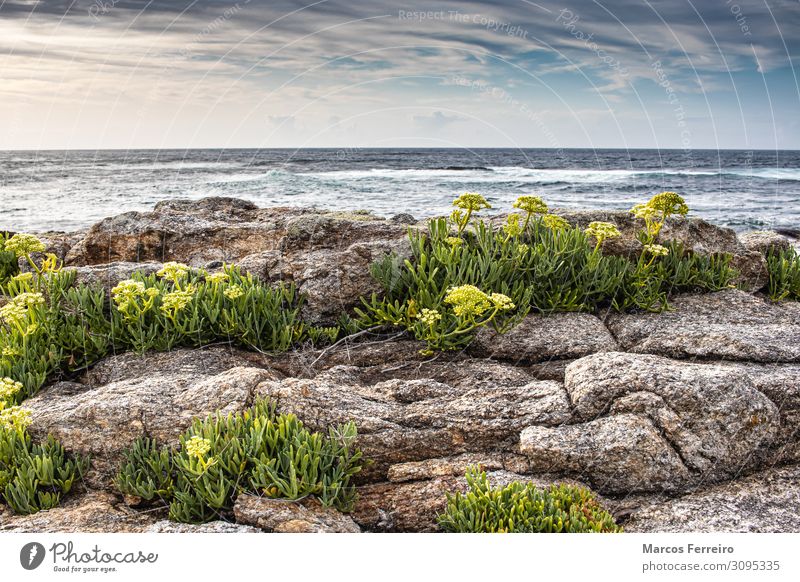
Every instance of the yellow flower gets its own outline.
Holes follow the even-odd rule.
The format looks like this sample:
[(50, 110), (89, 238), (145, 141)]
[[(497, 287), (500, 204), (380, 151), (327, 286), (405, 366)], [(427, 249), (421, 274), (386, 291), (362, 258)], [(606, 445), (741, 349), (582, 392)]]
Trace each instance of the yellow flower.
[(658, 211), (654, 208), (645, 203), (635, 205), (630, 211), (635, 217), (648, 221), (654, 217), (657, 212)]
[(643, 246), (644, 252), (648, 253), (653, 256), (665, 256), (669, 254), (669, 249), (661, 245), (657, 244), (648, 244)]
[(570, 227), (570, 223), (563, 218), (556, 215), (548, 214), (542, 217), (542, 222), (546, 228), (556, 231), (559, 230), (564, 230)]
[(190, 269), (187, 265), (176, 262), (166, 262), (157, 273), (157, 276), (175, 283), (187, 276)]
[(19, 382), (7, 377), (0, 379), (0, 401), (8, 401), (15, 397), (23, 389), (23, 385)]
[(522, 232), (522, 227), (520, 223), (520, 214), (512, 213), (508, 215), (506, 224), (502, 227), (504, 231), (508, 237), (515, 237), (519, 236)]
[(187, 307), (191, 302), (194, 297), (195, 290), (191, 285), (185, 290), (179, 290), (173, 291), (165, 295), (162, 300), (161, 310), (164, 314), (173, 316)]
[(27, 428), (31, 423), (31, 410), (17, 406), (11, 406), (11, 407), (0, 410), (0, 428), (11, 430), (18, 430)]
[(514, 202), (513, 207), (523, 210), (530, 215), (531, 214), (546, 214), (548, 211), (548, 206), (539, 196), (521, 196)]
[(5, 249), (15, 253), (19, 258), (29, 254), (37, 252), (44, 252), (46, 248), (45, 244), (35, 236), (30, 234), (18, 233), (5, 242)]
[(201, 459), (211, 450), (211, 444), (210, 440), (197, 436), (193, 436), (185, 442), (184, 449), (188, 455)]
[(452, 247), (456, 247), (462, 245), (464, 242), (463, 238), (450, 236), (444, 239), (446, 243)]
[(24, 273), (20, 273), (10, 279), (12, 280), (10, 281), (24, 283), (31, 281), (33, 277), (33, 272), (26, 272)]
[(463, 194), (453, 201), (453, 206), (472, 212), (476, 212), (484, 208), (490, 209), (491, 205), (487, 201), (482, 195), (475, 193), (466, 193)]
[(219, 284), (227, 282), (229, 279), (229, 275), (224, 272), (218, 272), (213, 274), (207, 275), (205, 278), (206, 282), (214, 284)]
[(621, 234), (615, 225), (608, 222), (592, 221), (585, 230), (585, 233), (589, 236), (594, 237), (599, 245), (606, 239), (620, 237)]
[(438, 321), (440, 321), (442, 317), (440, 313), (436, 310), (429, 309), (423, 308), (421, 312), (416, 317), (423, 323), (427, 325), (432, 326)]
[(497, 293), (493, 293), (488, 297), (497, 309), (503, 310), (507, 310), (514, 309), (515, 305), (509, 297), (503, 294)]
[(240, 287), (242, 286), (234, 285), (225, 289), (223, 292), (226, 297), (231, 300), (236, 300), (244, 295), (244, 290)]
[(491, 308), (492, 304), (488, 296), (478, 288), (472, 285), (463, 285), (458, 287), (454, 287), (448, 290), (443, 302), (453, 305), (453, 311), (458, 316), (473, 316), (480, 315)]
[(646, 204), (653, 209), (661, 212), (664, 217), (668, 216), (672, 214), (686, 215), (689, 210), (682, 196), (674, 192), (668, 191), (657, 194)]
[(8, 323), (20, 324), (27, 319), (29, 308), (44, 304), (44, 296), (40, 293), (25, 292), (16, 296), (8, 303), (0, 308), (0, 319)]

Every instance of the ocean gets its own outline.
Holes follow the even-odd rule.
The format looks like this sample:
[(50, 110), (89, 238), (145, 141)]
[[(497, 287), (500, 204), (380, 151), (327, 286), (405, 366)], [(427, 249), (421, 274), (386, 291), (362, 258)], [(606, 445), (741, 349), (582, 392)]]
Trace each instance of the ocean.
[(552, 207), (627, 209), (661, 191), (674, 190), (685, 196), (692, 214), (741, 231), (770, 228), (800, 228), (800, 151), (684, 150), (413, 149), (342, 149), (143, 150), (0, 152), (0, 230), (36, 232), (85, 228), (105, 217), (128, 211), (149, 209), (163, 199), (231, 196), (250, 200), (261, 206), (314, 206), (326, 209), (367, 209), (383, 217), (405, 212), (421, 218), (449, 213), (452, 199), (465, 191), (482, 193), (498, 211), (507, 210), (519, 195), (540, 194)]

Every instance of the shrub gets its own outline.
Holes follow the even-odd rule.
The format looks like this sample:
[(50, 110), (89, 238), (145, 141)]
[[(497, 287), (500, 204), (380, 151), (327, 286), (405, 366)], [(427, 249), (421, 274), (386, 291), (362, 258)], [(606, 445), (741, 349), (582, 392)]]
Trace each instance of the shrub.
[[(685, 253), (680, 243), (655, 244), (650, 234), (643, 236), (642, 251), (636, 260), (602, 255), (603, 242), (621, 235), (611, 223), (594, 222), (584, 231), (547, 212), (547, 205), (538, 197), (521, 197), (513, 206), (526, 212), (526, 217), (512, 213), (500, 230), (474, 216), (485, 204), (471, 193), (468, 199), (459, 198), (453, 203), (459, 206), (452, 217), (430, 220), (426, 234), (410, 230), (412, 260), (401, 261), (395, 256), (384, 257), (372, 266), (372, 273), (385, 289), (385, 296), (365, 299), (362, 308), (357, 311), (362, 327), (386, 325), (402, 327), (427, 344), (427, 349), (460, 349), (470, 342), (476, 329), (484, 325), (491, 325), (501, 332), (510, 328), (529, 312), (593, 311), (607, 306), (617, 310), (639, 309), (658, 311), (666, 309), (670, 293), (691, 290), (717, 290), (729, 286), (736, 274), (730, 267), (730, 256), (702, 256)], [(451, 291), (466, 286), (476, 288), (487, 296), (505, 296), (512, 307), (487, 318), (462, 321), (447, 300)], [(657, 235), (669, 214), (685, 213), (680, 197), (655, 197), (645, 227)], [(467, 228), (467, 217), (472, 217), (471, 228)]]
[(769, 297), (774, 301), (789, 300), (800, 301), (800, 256), (794, 248), (782, 250), (773, 249), (769, 251), (766, 258), (769, 276), (767, 290)]
[(16, 254), (10, 250), (6, 249), (6, 242), (9, 238), (7, 233), (0, 233), (0, 290), (8, 279), (15, 275), (19, 272), (18, 259)]
[(0, 401), (0, 499), (18, 514), (31, 514), (57, 506), (63, 496), (69, 493), (76, 481), (82, 477), (88, 468), (88, 460), (80, 457), (70, 457), (59, 442), (49, 436), (44, 443), (33, 443), (27, 431), (30, 419), (27, 411), (16, 406), (8, 406), (7, 401)]
[(169, 505), (170, 518), (179, 522), (200, 523), (223, 516), (231, 510), (236, 496), (243, 491), (268, 497), (294, 500), (313, 495), (324, 505), (347, 511), (352, 509), (356, 493), (350, 479), (361, 470), (361, 452), (355, 449), (356, 429), (353, 423), (331, 428), (327, 435), (312, 433), (292, 414), (277, 414), (271, 402), (261, 400), (243, 413), (211, 416), (203, 420), (196, 420), (181, 437), (179, 450), (173, 451), (160, 447), (151, 439), (138, 439), (126, 454), (126, 459), (115, 481), (122, 494), (147, 502), (160, 501)]
[(561, 485), (542, 490), (529, 483), (514, 482), (504, 487), (491, 488), (485, 473), (475, 468), (469, 468), (466, 474), (469, 489), (467, 493), (448, 494), (446, 511), (439, 517), (439, 525), (445, 532), (474, 533), (610, 533), (623, 531), (608, 512), (604, 510), (589, 490), (580, 487)]

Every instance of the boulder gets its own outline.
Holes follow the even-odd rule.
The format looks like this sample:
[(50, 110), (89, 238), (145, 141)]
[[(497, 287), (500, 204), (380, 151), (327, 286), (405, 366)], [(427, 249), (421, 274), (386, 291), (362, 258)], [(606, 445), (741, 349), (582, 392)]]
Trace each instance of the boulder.
[(739, 239), (743, 246), (749, 250), (758, 252), (765, 255), (772, 251), (784, 251), (789, 249), (791, 245), (790, 239), (783, 235), (773, 231), (754, 231), (740, 235)]
[(123, 453), (137, 437), (144, 436), (154, 438), (164, 444), (176, 444), (181, 433), (188, 428), (194, 418), (201, 418), (218, 411), (224, 414), (244, 409), (252, 402), (253, 390), (258, 383), (274, 377), (274, 373), (247, 365), (222, 347), (199, 351), (181, 350), (139, 358), (131, 354), (107, 359), (85, 378), (86, 383), (59, 382), (44, 389), (24, 404), (32, 413), (31, 433), (36, 439), (52, 434), (70, 451), (92, 456), (92, 469), (86, 477), (92, 486), (106, 487), (119, 468)]
[(31, 515), (14, 515), (8, 507), (0, 515), (0, 531), (10, 533), (105, 533), (138, 532), (145, 531), (156, 519), (147, 513), (139, 513), (129, 508), (115, 496), (105, 492), (94, 491), (83, 495), (72, 494), (66, 497), (58, 507)]
[(774, 304), (739, 290), (732, 289), (714, 293), (678, 296), (672, 301), (670, 310), (659, 313), (611, 313), (607, 315), (606, 323), (622, 348), (627, 351), (656, 354), (677, 358), (723, 359), (759, 362), (800, 362), (800, 304), (792, 302)]
[(237, 498), (234, 508), (234, 513), (237, 523), (253, 526), (269, 532), (284, 533), (360, 533), (360, 529), (352, 518), (330, 507), (325, 507), (315, 498), (307, 498), (300, 501), (273, 499), (246, 494), (241, 494)]
[(726, 483), (702, 489), (682, 497), (657, 502), (635, 513), (624, 525), (626, 532), (641, 533), (664, 532), (688, 533), (715, 532), (737, 533), (800, 532), (800, 514), (792, 509), (800, 506), (800, 464), (779, 468), (773, 468)]
[(600, 492), (619, 493), (643, 491), (681, 491), (699, 483), (729, 479), (763, 461), (779, 434), (780, 418), (777, 406), (758, 390), (750, 378), (724, 366), (676, 362), (662, 357), (619, 353), (592, 354), (575, 362), (566, 369), (565, 385), (577, 424), (557, 427), (531, 426), (520, 435), (520, 451), (529, 456), (533, 471), (562, 472), (588, 479)]
[(114, 262), (112, 263), (86, 266), (74, 268), (76, 275), (75, 284), (78, 285), (82, 284), (94, 287), (101, 287), (110, 292), (120, 281), (131, 278), (134, 273), (140, 273), (144, 275), (150, 275), (155, 273), (161, 269), (163, 263), (149, 262), (142, 263), (126, 262)]
[(431, 377), (415, 380), (390, 379), (362, 378), (359, 369), (351, 366), (336, 366), (309, 379), (289, 378), (261, 382), (256, 388), (256, 394), (273, 398), (281, 411), (294, 413), (314, 430), (326, 430), (331, 425), (354, 421), (359, 431), (358, 443), (372, 463), (364, 472), (364, 480), (384, 479), (389, 465), (472, 452), (503, 451), (513, 447), (522, 429), (533, 424), (556, 426), (571, 418), (564, 388), (557, 382), (532, 380), (524, 374), (513, 374), (514, 382), (504, 382), (487, 372), (498, 368), (490, 365), (481, 377), (481, 362), (475, 362), (464, 379), (446, 383)]
[(469, 351), (476, 356), (487, 357), (519, 363), (538, 363), (553, 360), (575, 359), (597, 352), (615, 351), (619, 348), (613, 337), (600, 319), (593, 315), (585, 313), (557, 313), (549, 315), (529, 315), (522, 320), (520, 324), (503, 334), (499, 334), (491, 327), (481, 327)]

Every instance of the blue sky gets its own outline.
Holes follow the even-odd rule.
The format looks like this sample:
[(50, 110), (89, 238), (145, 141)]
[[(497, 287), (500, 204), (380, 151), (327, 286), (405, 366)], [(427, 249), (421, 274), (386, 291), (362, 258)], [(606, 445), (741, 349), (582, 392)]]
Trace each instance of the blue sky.
[(0, 0), (0, 149), (252, 147), (615, 147), (800, 149), (800, 86), (796, 64), (800, 58), (800, 0), (624, 0), (557, 2), (408, 2), (321, 0), (316, 2), (191, 0)]

